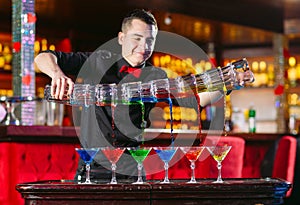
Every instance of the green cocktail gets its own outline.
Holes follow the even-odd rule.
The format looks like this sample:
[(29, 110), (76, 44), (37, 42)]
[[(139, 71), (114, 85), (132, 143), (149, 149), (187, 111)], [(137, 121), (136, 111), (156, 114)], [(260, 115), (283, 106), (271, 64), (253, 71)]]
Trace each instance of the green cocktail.
[(138, 171), (138, 177), (137, 181), (132, 184), (143, 184), (144, 182), (142, 178), (142, 176), (143, 162), (150, 152), (151, 151), (151, 147), (129, 147), (131, 148), (127, 148), (131, 155), (136, 161), (139, 164), (137, 165)]

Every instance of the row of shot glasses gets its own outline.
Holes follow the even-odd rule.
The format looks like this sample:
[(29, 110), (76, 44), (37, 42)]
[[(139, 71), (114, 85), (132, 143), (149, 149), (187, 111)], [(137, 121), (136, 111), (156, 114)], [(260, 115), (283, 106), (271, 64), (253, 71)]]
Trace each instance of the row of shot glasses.
[[(233, 62), (224, 67), (212, 69), (200, 74), (191, 74), (171, 79), (168, 78), (164, 79), (158, 79), (147, 82), (135, 81), (137, 82), (122, 83), (121, 85), (113, 84), (99, 84), (95, 85), (85, 84), (75, 84), (72, 94), (70, 95), (65, 94), (61, 102), (67, 104), (87, 107), (94, 104), (101, 106), (107, 106), (120, 103), (125, 104), (129, 104), (134, 101), (151, 102), (157, 102), (161, 99), (178, 98), (186, 97), (198, 93), (209, 91), (224, 90), (222, 91), (238, 89), (245, 83), (254, 81), (253, 73), (249, 69), (248, 62), (244, 57), (243, 59)], [(46, 100), (51, 101), (57, 101), (51, 94), (51, 85), (46, 85), (44, 95)], [(243, 73), (243, 79), (242, 84), (239, 80), (239, 73)]]

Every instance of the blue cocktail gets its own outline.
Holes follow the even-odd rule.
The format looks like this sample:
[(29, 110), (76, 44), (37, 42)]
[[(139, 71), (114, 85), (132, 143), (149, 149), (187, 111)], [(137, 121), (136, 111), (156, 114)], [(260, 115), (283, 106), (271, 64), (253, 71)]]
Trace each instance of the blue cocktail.
[(169, 163), (171, 159), (172, 159), (176, 152), (178, 148), (173, 146), (171, 147), (155, 147), (153, 148), (163, 162), (164, 162), (165, 176), (164, 180), (160, 183), (170, 183), (168, 175)]
[(83, 161), (85, 162), (86, 168), (86, 179), (84, 183), (85, 184), (91, 184), (90, 177), (90, 165), (93, 160), (100, 149), (101, 148), (75, 148), (75, 149), (80, 156)]

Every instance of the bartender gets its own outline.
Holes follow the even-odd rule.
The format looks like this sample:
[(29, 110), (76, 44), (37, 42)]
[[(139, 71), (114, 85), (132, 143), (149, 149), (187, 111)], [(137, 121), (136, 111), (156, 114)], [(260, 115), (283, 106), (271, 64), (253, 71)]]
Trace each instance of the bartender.
[[(118, 34), (117, 41), (118, 46), (110, 46), (115, 42), (109, 42), (105, 49), (99, 49), (94, 52), (74, 52), (68, 53), (48, 50), (42, 52), (36, 56), (35, 61), (37, 68), (51, 78), (51, 92), (54, 97), (61, 100), (66, 92), (70, 95), (74, 87), (74, 82), (70, 76), (75, 76), (80, 79), (85, 83), (94, 84), (115, 83), (119, 85), (123, 83), (135, 81), (148, 82), (152, 80), (168, 78), (164, 70), (153, 66), (148, 61), (153, 52), (158, 30), (156, 19), (150, 12), (142, 9), (137, 9), (126, 15), (122, 22), (121, 30)], [(114, 117), (119, 123), (112, 128), (112, 114), (110, 106), (90, 106), (86, 109), (82, 110), (81, 114), (80, 135), (79, 137), (82, 147), (100, 147), (104, 146), (129, 147), (137, 146), (141, 144), (139, 137), (142, 133), (141, 123), (143, 119), (147, 121), (149, 127), (149, 113), (156, 104), (150, 103), (145, 103), (145, 110), (143, 118), (140, 105), (132, 105), (125, 107), (121, 105), (116, 107)], [(110, 179), (111, 175), (109, 162), (103, 156), (98, 154), (91, 166), (91, 179)], [(117, 172), (118, 172), (117, 178), (130, 179), (135, 180), (137, 173), (136, 162), (127, 156), (126, 160), (119, 160)], [(208, 93), (199, 93), (200, 99), (200, 106), (202, 107), (223, 96), (222, 92), (216, 91)], [(78, 179), (84, 178), (84, 162), (80, 160), (75, 178)], [(194, 96), (182, 102), (184, 106), (191, 107), (197, 107), (198, 102)], [(121, 52), (117, 54), (116, 49), (121, 44)], [(127, 68), (131, 69), (130, 73)]]

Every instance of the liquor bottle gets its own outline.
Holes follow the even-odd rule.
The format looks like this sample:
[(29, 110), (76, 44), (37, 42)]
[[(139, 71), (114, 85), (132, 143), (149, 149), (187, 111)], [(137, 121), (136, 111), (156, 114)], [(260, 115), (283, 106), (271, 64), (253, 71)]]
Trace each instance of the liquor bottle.
[(298, 134), (297, 123), (296, 115), (295, 114), (291, 114), (289, 118), (289, 132), (294, 135)]
[(256, 110), (255, 110), (253, 105), (251, 105), (249, 111), (248, 115), (249, 119), (248, 117), (249, 127), (249, 132), (251, 133), (255, 133), (256, 131)]

